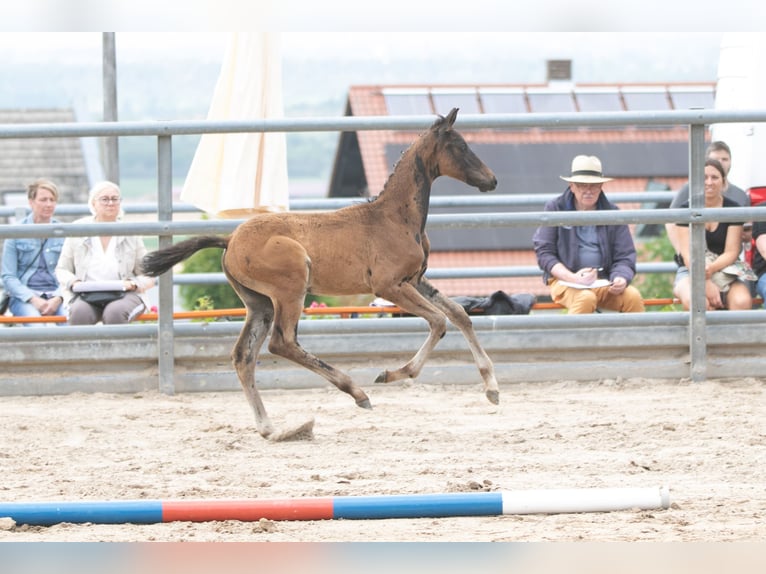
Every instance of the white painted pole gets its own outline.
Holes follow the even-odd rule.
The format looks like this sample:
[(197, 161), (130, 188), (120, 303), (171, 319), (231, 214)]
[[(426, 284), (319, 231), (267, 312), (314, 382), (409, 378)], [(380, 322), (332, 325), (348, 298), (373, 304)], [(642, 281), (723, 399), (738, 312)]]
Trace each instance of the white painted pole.
[(589, 512), (604, 512), (634, 509), (667, 509), (670, 503), (668, 486), (645, 488), (596, 488), (574, 489), (546, 489), (511, 491), (502, 491), (503, 515), (520, 514), (547, 514)]

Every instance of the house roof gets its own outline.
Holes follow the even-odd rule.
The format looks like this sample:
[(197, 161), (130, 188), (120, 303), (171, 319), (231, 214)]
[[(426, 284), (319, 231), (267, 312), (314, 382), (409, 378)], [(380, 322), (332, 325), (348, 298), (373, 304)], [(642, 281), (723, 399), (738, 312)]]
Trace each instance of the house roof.
[[(605, 84), (483, 85), (362, 85), (350, 87), (345, 114), (351, 116), (425, 114), (443, 114), (457, 106), (463, 114), (549, 112), (668, 110), (694, 107), (710, 107), (714, 106), (715, 82), (689, 84)], [(510, 179), (500, 178), (498, 193), (512, 193), (514, 181), (528, 183), (531, 172), (538, 178), (554, 177), (568, 169), (574, 149), (579, 153), (600, 153), (607, 173), (621, 177), (685, 177), (688, 164), (688, 130), (683, 126), (651, 127), (620, 126), (592, 128), (540, 128), (460, 130), (478, 152), (485, 146), (496, 147), (497, 165), (485, 160), (492, 168), (517, 177)], [(381, 191), (396, 159), (412, 142), (417, 133), (413, 131), (368, 130), (341, 134), (329, 192), (330, 197), (375, 195)], [(646, 153), (650, 154), (652, 161), (635, 161)], [(562, 150), (554, 157), (550, 156), (550, 149)], [(627, 150), (609, 153), (614, 146)], [(666, 157), (667, 150), (673, 150), (673, 158)], [(611, 155), (612, 162), (605, 161), (604, 154)]]
[[(495, 171), (500, 185), (493, 193), (506, 194), (559, 193), (567, 186), (558, 176), (568, 174), (572, 158), (579, 154), (597, 155), (602, 161), (605, 174), (615, 179), (603, 187), (608, 196), (649, 189), (678, 189), (688, 178), (688, 130), (685, 126), (545, 127), (462, 130), (458, 114), (457, 126), (476, 153)], [(459, 85), (359, 85), (349, 87), (346, 116), (365, 116), (446, 114), (454, 106), (462, 113), (532, 113), (662, 110), (714, 107), (715, 82), (675, 83), (576, 84), (570, 81), (552, 82), (547, 84)], [(381, 191), (399, 157), (418, 135), (414, 130), (366, 130), (357, 132), (343, 132), (340, 136), (329, 192), (330, 197), (351, 197), (376, 195)], [(429, 267), (531, 265), (537, 264), (530, 246), (534, 227), (488, 229), (479, 234), (471, 230), (429, 230), (432, 249)], [(435, 285), (449, 295), (486, 294), (498, 289), (548, 294), (539, 277), (531, 278), (437, 280)], [(440, 178), (433, 184), (432, 195), (466, 195), (475, 191), (450, 178)], [(449, 213), (449, 208), (431, 208), (432, 213)], [(539, 207), (518, 208), (536, 212)], [(477, 207), (473, 212), (489, 211)]]
[[(86, 153), (81, 138), (0, 138), (0, 204), (18, 204), (21, 193), (22, 205), (26, 205), (26, 186), (37, 178), (46, 178), (55, 182), (59, 188), (62, 202), (71, 203), (81, 203), (87, 201), (89, 183)], [(77, 121), (72, 109), (0, 109), (0, 124), (41, 123), (68, 123)]]

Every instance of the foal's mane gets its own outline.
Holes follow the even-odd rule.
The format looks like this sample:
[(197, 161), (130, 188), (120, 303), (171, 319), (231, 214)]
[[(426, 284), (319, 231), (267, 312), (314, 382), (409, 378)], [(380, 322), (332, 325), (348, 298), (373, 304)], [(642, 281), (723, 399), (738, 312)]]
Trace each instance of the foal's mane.
[(446, 122), (446, 117), (441, 115), (437, 115), (437, 118), (431, 126), (425, 131), (420, 133), (417, 139), (412, 144), (402, 151), (399, 158), (394, 165), (393, 168), (389, 174), (381, 192), (377, 196), (373, 196), (370, 201), (374, 201), (380, 194), (384, 193), (393, 175), (402, 159), (405, 155), (409, 151), (419, 143), (425, 135), (432, 131), (436, 131), (440, 128), (442, 124)]

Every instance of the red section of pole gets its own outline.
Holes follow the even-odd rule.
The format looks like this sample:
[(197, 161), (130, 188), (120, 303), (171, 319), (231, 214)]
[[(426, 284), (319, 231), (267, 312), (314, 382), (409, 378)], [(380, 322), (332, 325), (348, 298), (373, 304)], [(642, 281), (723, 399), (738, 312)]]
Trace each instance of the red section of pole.
[(308, 498), (304, 499), (231, 500), (217, 501), (165, 501), (162, 505), (162, 522), (181, 521), (197, 522), (233, 520), (248, 521), (256, 521), (262, 518), (274, 520), (316, 520), (333, 519), (333, 498)]

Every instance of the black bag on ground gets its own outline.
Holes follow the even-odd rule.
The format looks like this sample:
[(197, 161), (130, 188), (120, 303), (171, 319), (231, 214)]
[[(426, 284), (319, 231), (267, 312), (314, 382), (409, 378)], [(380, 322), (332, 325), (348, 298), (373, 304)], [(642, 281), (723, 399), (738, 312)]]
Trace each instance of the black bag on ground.
[(476, 297), (462, 296), (452, 297), (451, 299), (459, 304), (469, 313), (479, 311), (483, 312), (486, 315), (522, 315), (529, 314), (532, 307), (536, 301), (536, 296), (532, 294), (524, 293), (509, 295), (500, 290), (487, 297)]
[(91, 291), (87, 292), (81, 292), (79, 295), (82, 300), (90, 304), (102, 309), (111, 302), (121, 298), (125, 295), (125, 291)]

